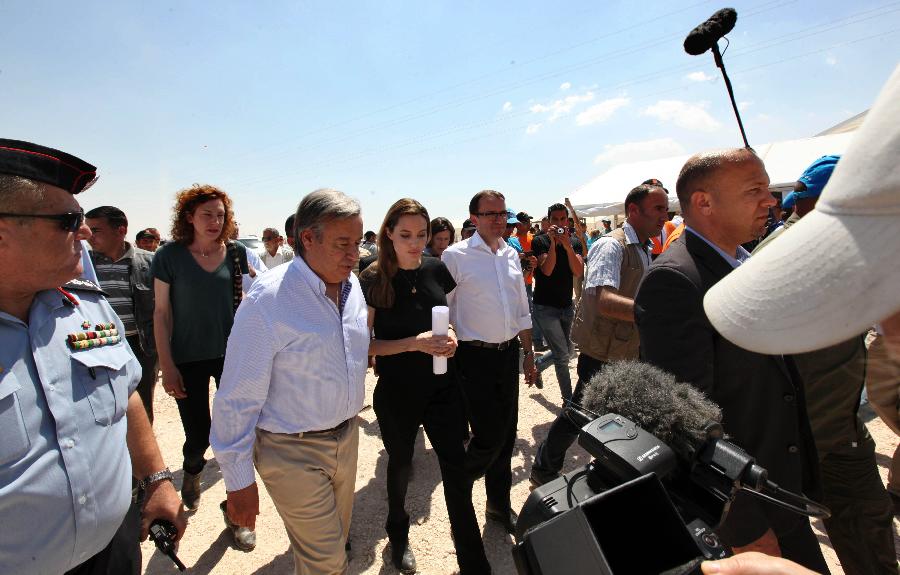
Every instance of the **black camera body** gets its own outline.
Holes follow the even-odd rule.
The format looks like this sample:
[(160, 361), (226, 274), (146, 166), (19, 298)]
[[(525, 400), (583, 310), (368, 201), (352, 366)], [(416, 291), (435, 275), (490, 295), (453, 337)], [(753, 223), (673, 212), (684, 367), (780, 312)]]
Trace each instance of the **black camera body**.
[(711, 527), (719, 524), (725, 503), (682, 475), (674, 452), (656, 437), (623, 416), (610, 413), (592, 420), (576, 409), (568, 408), (568, 412), (584, 423), (578, 442), (596, 459), (588, 465), (534, 489), (520, 512), (513, 555), (519, 573), (524, 575), (650, 573), (684, 574), (699, 573), (699, 563), (705, 559), (720, 559), (728, 554)]

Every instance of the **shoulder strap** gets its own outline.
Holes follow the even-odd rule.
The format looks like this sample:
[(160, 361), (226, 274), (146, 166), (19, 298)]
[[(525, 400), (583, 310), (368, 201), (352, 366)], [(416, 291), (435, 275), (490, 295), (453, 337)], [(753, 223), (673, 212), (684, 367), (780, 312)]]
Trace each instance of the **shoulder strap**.
[(243, 284), (242, 277), (239, 254), (234, 242), (229, 240), (227, 244), (227, 252), (226, 257), (231, 257), (233, 264), (233, 313), (236, 313), (237, 309), (240, 304), (243, 294)]

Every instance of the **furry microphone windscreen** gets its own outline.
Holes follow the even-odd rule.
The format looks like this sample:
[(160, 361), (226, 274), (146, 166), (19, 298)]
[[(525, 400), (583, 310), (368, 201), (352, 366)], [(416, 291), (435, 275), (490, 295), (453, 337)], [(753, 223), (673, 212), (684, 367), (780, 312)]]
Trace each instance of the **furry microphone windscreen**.
[(686, 461), (692, 460), (697, 449), (707, 439), (706, 428), (710, 422), (721, 422), (721, 409), (701, 392), (688, 384), (677, 382), (674, 376), (649, 364), (637, 361), (616, 361), (608, 364), (586, 384), (584, 392), (583, 406), (600, 414), (614, 413), (624, 416), (665, 443), (681, 458)]

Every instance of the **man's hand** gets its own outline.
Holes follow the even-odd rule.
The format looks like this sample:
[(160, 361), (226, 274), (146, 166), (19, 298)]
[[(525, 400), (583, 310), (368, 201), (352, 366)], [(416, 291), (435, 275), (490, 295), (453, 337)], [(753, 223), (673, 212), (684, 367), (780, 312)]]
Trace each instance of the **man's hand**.
[(750, 552), (757, 552), (776, 557), (781, 557), (781, 552), (777, 538), (772, 529), (768, 529), (759, 539), (743, 546), (736, 546), (732, 548), (735, 554)]
[(150, 485), (145, 492), (145, 498), (141, 522), (140, 541), (147, 540), (150, 525), (157, 519), (164, 519), (170, 521), (177, 529), (176, 541), (182, 537), (187, 525), (187, 519), (182, 506), (182, 502), (170, 480), (163, 480)]
[(749, 552), (736, 555), (726, 559), (712, 562), (708, 561), (701, 563), (701, 569), (704, 575), (718, 574), (723, 575), (813, 575), (815, 573), (791, 561), (778, 557), (773, 557), (756, 552)]
[(255, 526), (256, 516), (259, 515), (259, 497), (257, 484), (255, 482), (250, 485), (239, 490), (227, 493), (227, 500), (226, 511), (229, 518), (234, 524), (242, 527), (246, 527), (252, 531), (255, 530)]
[(533, 352), (525, 354), (523, 361), (523, 367), (525, 379), (525, 382), (529, 387), (533, 385), (536, 380), (537, 372), (535, 365), (535, 360), (534, 353)]

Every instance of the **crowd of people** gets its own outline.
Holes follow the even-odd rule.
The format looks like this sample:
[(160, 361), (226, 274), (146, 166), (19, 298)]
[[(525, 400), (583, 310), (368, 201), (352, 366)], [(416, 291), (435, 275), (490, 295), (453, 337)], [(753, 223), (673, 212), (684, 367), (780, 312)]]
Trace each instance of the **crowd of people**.
[[(265, 228), (259, 253), (240, 243), (231, 198), (215, 185), (194, 185), (177, 193), (167, 242), (155, 227), (139, 231), (130, 243), (126, 213), (110, 205), (83, 211), (76, 199), (95, 179), (96, 167), (64, 152), (17, 140), (0, 140), (0, 264), (18, 273), (0, 286), (0, 516), (21, 524), (0, 534), (0, 566), (12, 573), (139, 573), (141, 540), (155, 521), (170, 522), (178, 540), (187, 528), (186, 511), (199, 508), (206, 451), (211, 447), (223, 474), (227, 497), (219, 506), (236, 548), (253, 551), (259, 503), (258, 474), (285, 525), (298, 574), (346, 573), (357, 465), (358, 423), (369, 368), (377, 375), (373, 405), (387, 457), (385, 525), (393, 566), (403, 573), (417, 572), (405, 502), (418, 428), (423, 427), (437, 455), (460, 574), (491, 573), (473, 506), (473, 484), (484, 477), (487, 518), (514, 534), (518, 518), (510, 500), (520, 385), (543, 387), (541, 372), (553, 365), (564, 404), (580, 402), (593, 377), (613, 361), (641, 359), (696, 387), (721, 407), (726, 431), (781, 487), (825, 503), (833, 513), (824, 526), (846, 574), (897, 573), (892, 521), (900, 499), (900, 451), (895, 454), (888, 492), (879, 478), (872, 439), (857, 414), (864, 385), (879, 413), (897, 432), (900, 367), (896, 238), (900, 175), (897, 171), (900, 73), (895, 74), (846, 155), (822, 157), (808, 167), (783, 202), (771, 194), (764, 162), (749, 147), (700, 153), (685, 162), (675, 187), (682, 214), (672, 218), (669, 190), (652, 178), (623, 193), (624, 220), (615, 228), (611, 218), (589, 232), (570, 203), (552, 203), (538, 225), (528, 213), (511, 210), (503, 193), (484, 189), (472, 197), (459, 233), (447, 218), (430, 216), (422, 202), (406, 197), (391, 205), (378, 231), (363, 232), (362, 206), (339, 190), (321, 189), (304, 196), (281, 230)], [(738, 493), (717, 532), (736, 558), (703, 564), (704, 573), (828, 573), (827, 566), (807, 518)], [(177, 405), (184, 433), (180, 495), (152, 434), (156, 375)], [(534, 487), (558, 479), (579, 429), (561, 410), (538, 447), (529, 475)], [(433, 332), (433, 308), (449, 307), (448, 332)], [(823, 250), (831, 233), (854, 249)], [(447, 371), (434, 370), (433, 357), (449, 359)], [(812, 296), (837, 319), (805, 303)], [(570, 361), (577, 352), (576, 383), (570, 381)], [(210, 379), (218, 388), (210, 409)], [(849, 303), (867, 293), (865, 307)]]

